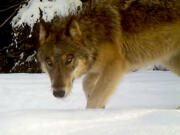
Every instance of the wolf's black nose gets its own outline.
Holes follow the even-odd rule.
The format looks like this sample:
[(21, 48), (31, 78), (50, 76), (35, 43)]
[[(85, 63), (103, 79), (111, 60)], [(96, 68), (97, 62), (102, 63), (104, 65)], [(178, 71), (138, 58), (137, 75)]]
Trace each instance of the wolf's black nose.
[(89, 0), (80, 0), (83, 2), (87, 2)]
[(61, 90), (56, 90), (58, 91), (53, 91), (53, 95), (56, 97), (64, 97), (65, 95), (65, 91)]

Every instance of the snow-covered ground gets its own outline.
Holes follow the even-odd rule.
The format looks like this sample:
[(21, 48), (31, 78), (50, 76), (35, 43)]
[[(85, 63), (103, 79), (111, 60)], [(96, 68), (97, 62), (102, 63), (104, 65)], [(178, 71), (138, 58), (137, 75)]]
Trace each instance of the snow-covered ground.
[(110, 98), (105, 109), (93, 110), (89, 110), (85, 109), (86, 102), (81, 85), (82, 78), (75, 81), (71, 94), (65, 99), (57, 99), (52, 96), (48, 76), (44, 74), (0, 74), (0, 135), (79, 135), (180, 135), (180, 110), (176, 109), (180, 104), (180, 78), (173, 74), (167, 71), (166, 72), (154, 71), (139, 71), (141, 72), (130, 73), (124, 77), (114, 93)]

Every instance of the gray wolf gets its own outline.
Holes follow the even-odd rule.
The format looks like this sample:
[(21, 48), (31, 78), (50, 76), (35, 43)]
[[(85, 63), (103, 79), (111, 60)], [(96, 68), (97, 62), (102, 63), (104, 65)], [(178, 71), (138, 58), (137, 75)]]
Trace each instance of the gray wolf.
[(85, 75), (83, 82), (83, 87), (87, 100), (87, 108), (103, 108), (108, 98), (114, 91), (119, 81), (124, 75), (131, 71), (145, 66), (157, 62), (165, 64), (167, 68), (178, 75), (180, 75), (180, 0), (102, 0), (94, 3), (92, 8), (86, 8), (82, 9), (76, 13), (72, 13), (65, 17), (57, 17), (50, 23), (41, 22), (39, 26), (39, 44), (38, 57), (43, 70), (48, 73), (50, 78), (54, 96), (57, 97), (63, 97), (67, 96), (71, 89), (73, 80), (83, 75)]

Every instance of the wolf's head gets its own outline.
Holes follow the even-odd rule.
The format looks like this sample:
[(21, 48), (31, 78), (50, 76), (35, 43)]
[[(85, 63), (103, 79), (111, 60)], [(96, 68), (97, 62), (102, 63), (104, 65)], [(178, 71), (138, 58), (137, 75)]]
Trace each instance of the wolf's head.
[(83, 39), (83, 34), (80, 27), (78, 23), (75, 19), (69, 19), (68, 21), (61, 23), (57, 22), (49, 24), (42, 22), (40, 24), (39, 38), (39, 42), (40, 46), (38, 52), (38, 58), (41, 64), (42, 69), (49, 75), (51, 82), (51, 86), (55, 97), (65, 97), (69, 93), (72, 86), (72, 83), (75, 78), (79, 77), (86, 72), (87, 72), (93, 61), (94, 57), (91, 50), (86, 43), (85, 39)]

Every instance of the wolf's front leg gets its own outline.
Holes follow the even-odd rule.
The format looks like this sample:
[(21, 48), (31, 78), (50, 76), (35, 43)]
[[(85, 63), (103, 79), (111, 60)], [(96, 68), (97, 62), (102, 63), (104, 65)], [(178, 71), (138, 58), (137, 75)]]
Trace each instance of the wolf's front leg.
[(116, 60), (107, 64), (104, 68), (104, 69), (101, 74), (93, 90), (91, 95), (90, 96), (87, 101), (87, 108), (103, 108), (108, 97), (111, 95), (119, 81), (122, 76), (126, 71), (126, 68), (122, 62), (123, 61)]
[(86, 96), (87, 101), (89, 99), (87, 98), (91, 95), (93, 88), (94, 88), (99, 76), (99, 74), (97, 73), (88, 73), (83, 80), (83, 89)]

